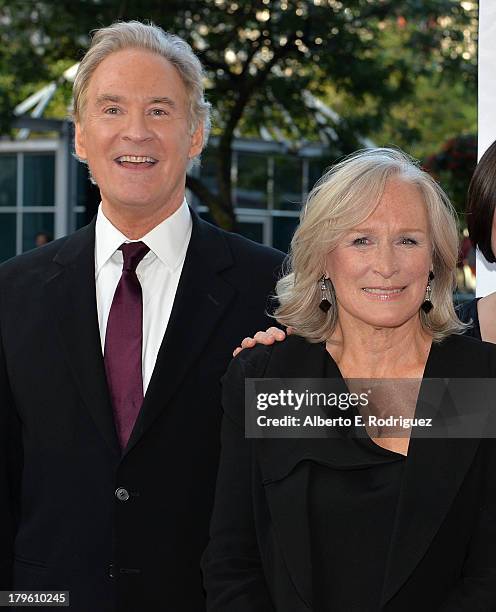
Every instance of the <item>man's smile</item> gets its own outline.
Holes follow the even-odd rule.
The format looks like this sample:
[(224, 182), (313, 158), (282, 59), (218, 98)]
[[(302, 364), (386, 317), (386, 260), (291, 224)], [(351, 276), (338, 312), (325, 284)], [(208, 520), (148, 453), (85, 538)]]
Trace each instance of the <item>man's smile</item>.
[(114, 161), (122, 167), (134, 170), (138, 170), (150, 168), (154, 166), (158, 161), (158, 160), (150, 156), (124, 155), (117, 157)]

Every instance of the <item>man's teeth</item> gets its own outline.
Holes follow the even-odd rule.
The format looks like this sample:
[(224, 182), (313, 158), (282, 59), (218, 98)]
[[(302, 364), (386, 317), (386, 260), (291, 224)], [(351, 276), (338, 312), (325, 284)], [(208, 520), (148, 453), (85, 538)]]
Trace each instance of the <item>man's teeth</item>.
[(117, 162), (122, 162), (143, 163), (147, 162), (151, 163), (155, 163), (156, 161), (154, 158), (146, 156), (136, 156), (127, 155), (117, 158)]
[(387, 289), (367, 288), (363, 288), (364, 291), (369, 293), (381, 295), (388, 294), (395, 294), (399, 293), (403, 290), (402, 288), (396, 289)]

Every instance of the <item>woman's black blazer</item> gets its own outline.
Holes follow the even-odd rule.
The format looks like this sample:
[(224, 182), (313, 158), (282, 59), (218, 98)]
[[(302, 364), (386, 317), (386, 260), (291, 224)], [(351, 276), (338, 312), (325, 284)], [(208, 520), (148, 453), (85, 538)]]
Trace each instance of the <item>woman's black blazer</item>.
[[(327, 462), (332, 454), (332, 440), (278, 439), (253, 440), (244, 438), (244, 379), (266, 377), (321, 377), (328, 355), (322, 345), (311, 344), (299, 337), (291, 336), (282, 343), (243, 351), (231, 364), (224, 380), (224, 414), (222, 434), (222, 451), (211, 531), (211, 539), (202, 561), (209, 610), (213, 612), (300, 612), (313, 610), (309, 514), (306, 504), (310, 461)], [(386, 612), (487, 612), (496, 610), (496, 445), (494, 439), (428, 439), (412, 438), (402, 483), (384, 582), (382, 609)], [(425, 378), (494, 378), (496, 373), (496, 346), (461, 336), (450, 336), (441, 343), (433, 344), (425, 370)]]

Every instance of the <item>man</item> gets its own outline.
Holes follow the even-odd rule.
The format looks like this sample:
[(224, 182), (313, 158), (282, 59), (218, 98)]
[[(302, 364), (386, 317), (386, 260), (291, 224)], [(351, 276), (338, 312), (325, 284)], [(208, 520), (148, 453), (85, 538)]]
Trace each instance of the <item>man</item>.
[(78, 157), (86, 162), (100, 189), (102, 202), (95, 222), (73, 234), (0, 266), (0, 589), (69, 590), (71, 612), (157, 611), (198, 612), (205, 608), (198, 561), (207, 542), (219, 450), (220, 379), (240, 338), (267, 326), (266, 306), (283, 255), (205, 223), (189, 210), (184, 198), (186, 168), (202, 150), (208, 126), (208, 104), (204, 102), (201, 65), (185, 42), (154, 27), (131, 21), (98, 30), (76, 76), (74, 88), (75, 146)]
[(35, 237), (35, 247), (38, 247), (43, 246), (48, 243), (52, 241), (52, 237), (47, 232), (41, 231), (43, 232), (38, 232)]

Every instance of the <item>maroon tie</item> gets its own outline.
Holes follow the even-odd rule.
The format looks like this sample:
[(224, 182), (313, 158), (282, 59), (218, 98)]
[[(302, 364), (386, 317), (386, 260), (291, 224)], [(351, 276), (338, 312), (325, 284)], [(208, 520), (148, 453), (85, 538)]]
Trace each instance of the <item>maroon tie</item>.
[(123, 254), (123, 265), (122, 274), (114, 295), (107, 323), (104, 354), (104, 360), (108, 386), (113, 409), (117, 433), (122, 449), (126, 447), (143, 401), (142, 360), (142, 336), (143, 316), (142, 289), (136, 274), (136, 267), (150, 249), (141, 242), (124, 243), (119, 247)]

